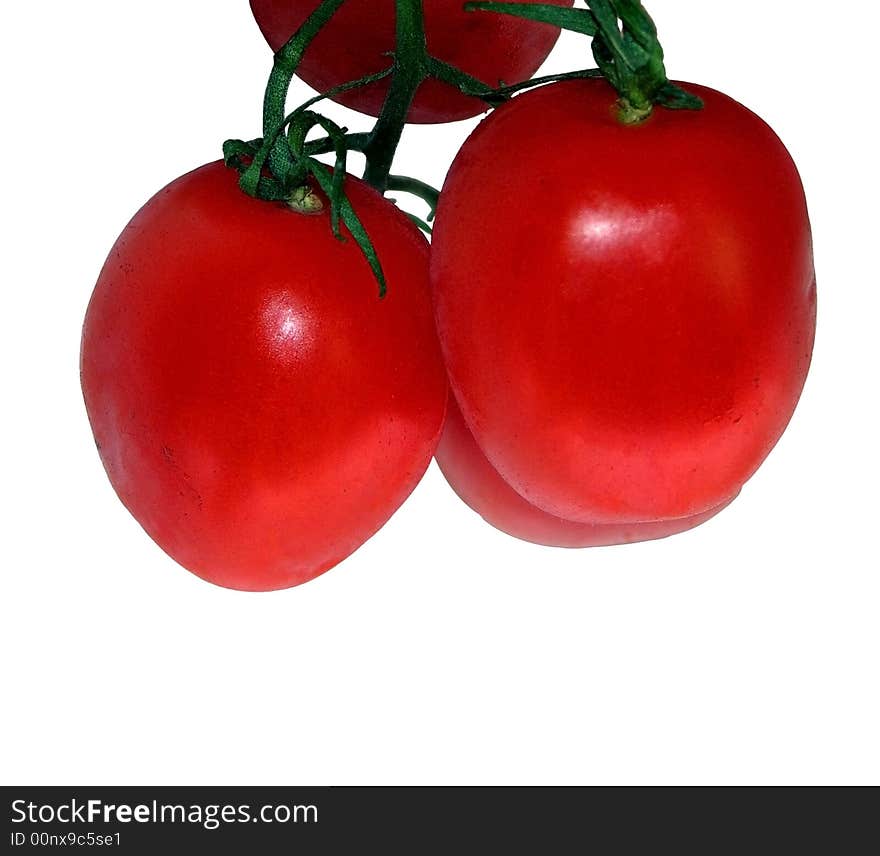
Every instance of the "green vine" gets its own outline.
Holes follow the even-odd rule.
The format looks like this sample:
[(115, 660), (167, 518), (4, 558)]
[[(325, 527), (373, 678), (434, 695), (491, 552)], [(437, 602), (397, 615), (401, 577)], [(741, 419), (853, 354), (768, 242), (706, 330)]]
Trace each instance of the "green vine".
[(665, 69), (664, 54), (655, 24), (639, 0), (587, 0), (588, 9), (571, 8), (539, 3), (467, 2), (464, 8), (469, 11), (486, 11), (538, 21), (593, 37), (592, 47), (598, 74), (606, 78), (619, 93), (619, 115), (624, 124), (636, 124), (648, 118), (656, 105), (672, 109), (702, 109), (702, 100), (670, 82)]
[[(400, 191), (423, 199), (430, 207), (426, 220), (407, 214), (421, 228), (429, 234), (440, 192), (418, 179), (390, 173), (410, 108), (419, 88), (429, 78), (435, 78), (495, 109), (523, 90), (563, 80), (604, 77), (618, 90), (621, 120), (629, 124), (646, 120), (656, 105), (674, 109), (699, 109), (703, 102), (668, 81), (655, 25), (638, 0), (588, 0), (585, 9), (530, 2), (469, 2), (463, 7), (468, 11), (509, 15), (544, 23), (590, 36), (598, 68), (548, 76), (495, 88), (428, 53), (422, 0), (396, 0), (396, 47), (387, 69), (341, 85), (312, 98), (288, 114), (286, 100), (294, 76), (308, 46), (347, 0), (321, 0), (312, 14), (276, 55), (264, 97), (262, 137), (249, 141), (230, 139), (223, 145), (225, 164), (238, 171), (240, 188), (250, 196), (267, 202), (284, 203), (298, 214), (316, 214), (325, 207), (317, 188), (329, 200), (331, 227), (335, 236), (344, 241), (343, 224), (360, 248), (378, 281), (380, 297), (386, 295), (387, 285), (383, 268), (370, 238), (344, 192), (349, 152), (362, 152), (366, 160), (364, 179), (381, 193)], [(389, 91), (373, 130), (367, 133), (352, 133), (312, 109), (319, 101), (389, 78)], [(332, 169), (317, 158), (330, 154), (336, 155)], [(316, 127), (324, 134), (316, 139), (307, 139)]]

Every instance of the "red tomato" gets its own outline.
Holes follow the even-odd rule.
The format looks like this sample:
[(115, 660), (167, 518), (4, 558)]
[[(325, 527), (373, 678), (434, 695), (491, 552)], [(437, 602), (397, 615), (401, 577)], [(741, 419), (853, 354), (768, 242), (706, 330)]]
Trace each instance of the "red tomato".
[(461, 499), (495, 528), (520, 539), (547, 546), (577, 548), (617, 545), (659, 539), (694, 528), (719, 513), (726, 505), (683, 519), (641, 523), (595, 524), (570, 521), (544, 512), (520, 496), (494, 469), (478, 446), (454, 399), (450, 396), (445, 426), (436, 455), (437, 462), (450, 485)]
[(241, 590), (269, 590), (292, 586), (314, 578), (347, 557), (383, 525), (419, 482), (436, 447), (445, 411), (447, 384), (433, 325), (427, 279), (427, 244), (417, 229), (390, 203), (357, 179), (347, 178), (347, 191), (383, 262), (390, 289), (382, 301), (374, 277), (354, 239), (343, 243), (332, 236), (327, 213), (309, 217), (248, 197), (238, 189), (236, 173), (215, 162), (178, 179), (148, 202), (121, 234), (101, 274), (84, 323), (81, 370), (86, 406), (103, 463), (120, 498), (153, 539), (180, 564), (213, 583)]
[(701, 514), (731, 500), (772, 449), (789, 421), (805, 381), (814, 340), (816, 299), (810, 229), (802, 185), (790, 156), (769, 127), (740, 104), (713, 90), (689, 86), (706, 101), (702, 112), (657, 111), (641, 126), (623, 126), (616, 117), (614, 90), (604, 81), (571, 81), (533, 91), (500, 108), (477, 128), (454, 162), (441, 197), (432, 250), (432, 278), (438, 327), (454, 391), (480, 448), (505, 481), (534, 506), (568, 520), (614, 524), (670, 520)]
[[(486, 12), (464, 12), (464, 0), (423, 0), (428, 48), (436, 58), (455, 65), (492, 87), (530, 79), (549, 54), (559, 37), (559, 30), (548, 25)], [(385, 69), (391, 64), (387, 54), (395, 49), (395, 4), (393, 0), (347, 0), (308, 48), (298, 71), (299, 76), (317, 91), (325, 92), (333, 87)], [(469, 118), (487, 110), (483, 101), (466, 97), (449, 85), (430, 79), (419, 89), (408, 120), (417, 123), (437, 123)], [(317, 7), (320, 0), (251, 0), (252, 10), (263, 33), (274, 52), (281, 48)], [(338, 96), (335, 101), (377, 117), (388, 89), (388, 80)], [(554, 5), (573, 6), (573, 0), (547, 0)]]

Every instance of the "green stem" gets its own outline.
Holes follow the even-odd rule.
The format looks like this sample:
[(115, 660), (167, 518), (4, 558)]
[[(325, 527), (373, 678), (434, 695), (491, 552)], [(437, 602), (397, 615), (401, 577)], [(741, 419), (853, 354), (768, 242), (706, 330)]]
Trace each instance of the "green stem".
[(492, 100), (494, 90), (489, 85), (456, 67), (429, 55), (427, 61), (427, 67), (428, 75), (457, 89), (464, 94), (479, 98), (494, 106), (498, 106), (504, 99)]
[(549, 24), (553, 26), (592, 36), (597, 35), (595, 22), (590, 14), (581, 9), (574, 9), (558, 5), (526, 2), (497, 2), (497, 0), (488, 0), (488, 2), (467, 2), (464, 6), (465, 12), (485, 11), (516, 16), (525, 19)]
[(410, 194), (425, 201), (430, 208), (429, 221), (433, 219), (439, 201), (440, 193), (437, 189), (418, 179), (407, 176), (390, 175), (387, 182), (387, 190), (392, 191), (398, 191)]
[[(314, 157), (320, 155), (329, 153), (335, 150), (335, 142), (328, 137), (323, 137), (318, 139), (307, 142), (304, 148), (304, 154), (309, 157)], [(354, 134), (346, 134), (345, 138), (347, 147), (349, 151), (363, 152), (370, 140), (370, 135), (367, 133), (356, 133)]]
[(427, 235), (432, 235), (433, 230), (429, 223), (415, 215), (409, 212), (404, 211), (405, 216)]
[(338, 85), (325, 92), (316, 95), (311, 98), (298, 107), (295, 112), (300, 112), (309, 109), (317, 103), (323, 100), (331, 99), (340, 94), (374, 83), (378, 82), (392, 75), (394, 71), (393, 65), (383, 71), (372, 74), (366, 75), (361, 78)]
[(467, 87), (459, 87), (463, 94), (482, 99), (491, 106), (499, 106), (517, 93), (528, 89), (542, 86), (552, 83), (570, 80), (576, 80), (600, 78), (604, 75), (599, 69), (585, 69), (576, 71), (533, 78), (523, 82), (494, 89), (479, 88), (473, 90)]
[(587, 0), (590, 12), (596, 23), (597, 33), (593, 43), (593, 52), (600, 69), (619, 94), (619, 119), (625, 124), (637, 124), (649, 118), (656, 104), (672, 109), (702, 109), (703, 103), (699, 98), (686, 92), (669, 81), (664, 62), (664, 53), (655, 24), (640, 0)]
[(409, 111), (416, 93), (428, 74), (427, 50), (422, 0), (396, 0), (396, 42), (395, 63), (392, 82), (381, 112), (364, 152), (367, 160), (364, 179), (383, 194), (387, 188), (388, 179), (396, 150), (399, 144)]
[[(484, 1), (465, 3), (465, 10), (497, 13), (551, 24), (557, 27), (593, 37), (593, 53), (601, 73), (617, 91), (619, 96), (619, 119), (626, 124), (636, 124), (647, 119), (657, 104), (672, 109), (701, 109), (702, 101), (669, 81), (666, 73), (663, 50), (653, 21), (639, 0), (586, 0), (586, 8), (571, 8), (539, 3), (514, 3)], [(522, 88), (535, 85), (537, 81), (530, 81), (523, 86), (507, 87), (482, 95), (473, 93), (494, 105)], [(456, 85), (447, 73), (443, 78)], [(560, 76), (549, 80), (566, 79)]]
[[(276, 54), (273, 69), (270, 75), (264, 98), (263, 121), (264, 138), (268, 139), (285, 120), (287, 95), (294, 75), (301, 61), (306, 48), (339, 9), (346, 0), (323, 0), (296, 33)], [(286, 172), (290, 166), (290, 157), (283, 139), (279, 139), (269, 155), (269, 164), (274, 174), (276, 166), (280, 174)]]

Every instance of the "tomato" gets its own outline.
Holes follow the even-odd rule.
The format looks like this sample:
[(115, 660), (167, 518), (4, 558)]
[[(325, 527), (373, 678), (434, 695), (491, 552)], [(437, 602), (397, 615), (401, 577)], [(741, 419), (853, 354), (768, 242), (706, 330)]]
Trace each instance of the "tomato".
[(719, 513), (727, 504), (700, 514), (681, 519), (642, 523), (595, 524), (570, 521), (544, 512), (520, 496), (494, 469), (478, 446), (454, 399), (450, 397), (445, 427), (435, 456), (441, 470), (452, 488), (461, 499), (495, 528), (520, 539), (547, 546), (575, 548), (618, 545), (662, 538), (694, 528)]
[(319, 216), (297, 215), (284, 205), (253, 200), (238, 189), (236, 173), (215, 162), (178, 179), (149, 201), (122, 233), (102, 270), (84, 322), (81, 364), (83, 394), (101, 458), (117, 494), (147, 532), (177, 562), (210, 582), (241, 590), (271, 590), (303, 583), (337, 564), (375, 533), (413, 490), (429, 464), (440, 436), (448, 388), (433, 325), (427, 277), (427, 242), (401, 212), (365, 184), (347, 177), (347, 193), (382, 259), (390, 291), (382, 301), (371, 270), (355, 241), (334, 239), (326, 210)]
[(454, 393), (478, 445), (503, 479), (533, 506), (567, 520), (611, 524), (668, 521), (701, 514), (730, 501), (770, 452), (792, 415), (808, 372), (815, 331), (816, 291), (810, 228), (802, 184), (789, 154), (770, 128), (740, 104), (708, 88), (684, 85), (706, 100), (704, 111), (657, 111), (643, 124), (625, 127), (617, 117), (614, 91), (605, 81), (567, 81), (529, 92), (497, 110), (476, 129), (455, 160), (442, 193), (433, 240), (431, 272), (438, 328)]
[[(493, 13), (463, 11), (464, 0), (424, 0), (427, 46), (436, 58), (455, 65), (492, 87), (530, 79), (549, 54), (559, 37), (558, 28)], [(387, 54), (395, 49), (395, 3), (391, 0), (347, 0), (308, 48), (298, 71), (300, 77), (317, 91), (325, 92), (333, 87), (385, 69), (391, 64)], [(430, 79), (423, 84), (410, 111), (409, 121), (417, 123), (440, 123), (472, 117), (487, 110), (483, 101), (465, 96), (445, 83)], [(319, 5), (318, 0), (251, 0), (252, 10), (263, 33), (274, 52), (281, 48)], [(338, 96), (335, 101), (377, 117), (389, 88), (387, 80)], [(574, 0), (549, 0), (553, 5), (572, 6)]]

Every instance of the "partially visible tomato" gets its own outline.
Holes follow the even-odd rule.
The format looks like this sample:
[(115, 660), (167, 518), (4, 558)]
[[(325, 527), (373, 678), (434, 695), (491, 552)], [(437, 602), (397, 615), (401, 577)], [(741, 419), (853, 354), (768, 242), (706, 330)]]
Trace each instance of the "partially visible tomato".
[(149, 201), (124, 230), (102, 270), (85, 320), (81, 363), (84, 398), (103, 463), (120, 498), (153, 539), (178, 562), (205, 579), (238, 590), (270, 590), (304, 583), (343, 560), (381, 527), (415, 487), (432, 458), (442, 426), (448, 388), (432, 321), (427, 279), (427, 242), (401, 212), (365, 184), (348, 177), (347, 192), (382, 260), (390, 289), (380, 301), (376, 280), (355, 241), (339, 242), (331, 233), (328, 213), (309, 217), (243, 195), (233, 171), (215, 162), (178, 179)]
[[(559, 37), (558, 28), (494, 13), (464, 12), (464, 0), (423, 0), (428, 48), (436, 58), (455, 65), (492, 87), (530, 79), (549, 54)], [(300, 77), (319, 92), (385, 69), (391, 63), (387, 54), (395, 50), (395, 0), (347, 0), (308, 48), (298, 71)], [(430, 79), (419, 90), (408, 119), (415, 123), (438, 123), (469, 118), (487, 110), (485, 103), (465, 96), (448, 85)], [(251, 0), (251, 8), (262, 31), (274, 52), (280, 49), (319, 5), (319, 0)], [(338, 96), (335, 101), (377, 117), (388, 90), (388, 80)], [(574, 0), (546, 0), (553, 5), (572, 6)]]
[(707, 521), (721, 511), (728, 503), (698, 515), (681, 519), (638, 523), (595, 524), (569, 521), (544, 512), (520, 496), (494, 469), (476, 443), (454, 399), (451, 395), (445, 425), (436, 456), (440, 469), (457, 495), (471, 508), (497, 529), (520, 539), (547, 546), (574, 548), (607, 546), (660, 539), (689, 530)]
[(708, 512), (731, 500), (770, 452), (791, 417), (806, 379), (815, 333), (816, 292), (810, 229), (802, 184), (789, 154), (770, 128), (740, 104), (708, 88), (684, 85), (705, 99), (704, 111), (656, 111), (643, 125), (625, 126), (617, 118), (615, 91), (604, 81), (571, 81), (552, 85), (515, 98), (481, 123), (455, 159), (440, 199), (431, 260), (436, 316), (453, 390), (480, 449), (505, 481), (532, 505), (566, 520), (613, 524), (674, 520)]

